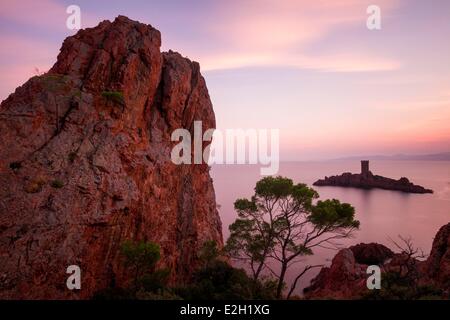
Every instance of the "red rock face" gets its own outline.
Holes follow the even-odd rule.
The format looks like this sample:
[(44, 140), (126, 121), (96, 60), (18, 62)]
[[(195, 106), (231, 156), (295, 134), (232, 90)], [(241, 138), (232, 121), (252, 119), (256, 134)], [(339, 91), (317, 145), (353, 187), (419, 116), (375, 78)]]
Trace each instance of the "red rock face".
[[(169, 138), (175, 128), (185, 128), (193, 132), (193, 121), (202, 121), (204, 130), (215, 127), (215, 118), (205, 82), (199, 71), (199, 65), (174, 52), (160, 53), (160, 32), (150, 26), (132, 21), (125, 17), (118, 17), (114, 22), (104, 21), (94, 28), (83, 30), (65, 40), (56, 63), (48, 73), (31, 79), (2, 102), (0, 109), (0, 265), (0, 298), (67, 298), (74, 299), (91, 297), (94, 292), (111, 284), (125, 285), (128, 279), (123, 269), (119, 252), (120, 245), (125, 239), (155, 241), (161, 245), (161, 266), (171, 268), (171, 281), (178, 284), (187, 280), (197, 264), (196, 253), (205, 240), (214, 240), (222, 245), (221, 224), (216, 207), (214, 191), (208, 165), (174, 165), (170, 159), (170, 152), (175, 143)], [(70, 291), (66, 287), (66, 267), (73, 264), (81, 267), (81, 290)]]
[(343, 250), (339, 251), (333, 259), (330, 267), (326, 267), (322, 268), (319, 274), (311, 281), (311, 285), (304, 290), (306, 299), (321, 299), (325, 298), (342, 299), (356, 299), (360, 298), (369, 292), (366, 285), (367, 276), (366, 272), (368, 265), (374, 264), (380, 266), (382, 274), (391, 271), (399, 272), (399, 266), (404, 266), (406, 261), (413, 272), (417, 272), (418, 277), (416, 283), (420, 285), (432, 285), (442, 290), (443, 297), (450, 297), (450, 222), (446, 225), (442, 226), (434, 238), (431, 252), (426, 261), (420, 261), (415, 259), (405, 260), (408, 258), (404, 254), (398, 253), (394, 253), (389, 249), (383, 245), (374, 243), (366, 244), (359, 244)]
[(436, 235), (433, 242), (432, 249), (430, 255), (427, 260), (426, 271), (429, 277), (433, 280), (435, 285), (438, 285), (447, 288), (449, 294), (450, 296), (450, 222), (446, 225), (442, 226)]
[(304, 290), (306, 298), (311, 299), (350, 299), (357, 298), (367, 292), (366, 280), (367, 276), (366, 271), (369, 264), (377, 264), (381, 265), (388, 259), (392, 257), (394, 253), (389, 249), (383, 245), (374, 243), (366, 244), (361, 243), (352, 247), (340, 250), (333, 259), (330, 267), (323, 267), (320, 272), (311, 282), (310, 286)]

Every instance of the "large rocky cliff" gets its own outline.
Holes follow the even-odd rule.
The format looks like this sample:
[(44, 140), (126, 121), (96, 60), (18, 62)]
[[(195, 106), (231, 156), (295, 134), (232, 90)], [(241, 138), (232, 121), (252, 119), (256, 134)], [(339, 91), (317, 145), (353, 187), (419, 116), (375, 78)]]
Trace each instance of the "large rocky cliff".
[[(202, 120), (204, 130), (215, 127), (215, 117), (204, 79), (200, 74), (199, 65), (174, 52), (160, 53), (161, 33), (152, 27), (121, 16), (112, 21), (104, 21), (94, 28), (83, 30), (65, 40), (55, 64), (48, 73), (33, 77), (1, 103), (0, 114), (0, 298), (89, 298), (96, 291), (112, 284), (124, 284), (127, 280), (120, 258), (119, 248), (124, 239), (154, 241), (161, 245), (161, 266), (170, 267), (172, 284), (186, 281), (196, 266), (198, 249), (207, 239), (222, 243), (221, 224), (216, 207), (214, 190), (207, 165), (175, 165), (170, 161), (171, 134), (177, 127), (193, 131), (193, 120)], [(77, 264), (81, 269), (81, 290), (70, 291), (66, 287), (66, 267)]]

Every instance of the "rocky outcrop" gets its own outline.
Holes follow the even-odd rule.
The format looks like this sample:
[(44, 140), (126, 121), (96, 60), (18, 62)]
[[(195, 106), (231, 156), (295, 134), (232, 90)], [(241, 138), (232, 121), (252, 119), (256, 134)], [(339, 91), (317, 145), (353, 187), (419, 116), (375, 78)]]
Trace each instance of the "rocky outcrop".
[(414, 285), (438, 288), (441, 292), (441, 296), (450, 298), (450, 223), (440, 228), (434, 240), (431, 253), (424, 262), (410, 257), (404, 253), (394, 253), (388, 248), (380, 244), (361, 244), (339, 251), (333, 259), (330, 267), (324, 267), (312, 281), (310, 286), (304, 289), (305, 297), (311, 299), (331, 298), (336, 299), (356, 299), (361, 298), (369, 294), (366, 283), (368, 275), (366, 271), (369, 265), (379, 265), (382, 272), (382, 282), (387, 272), (398, 274), (405, 278), (410, 275)]
[(360, 297), (367, 291), (366, 281), (367, 277), (366, 271), (368, 266), (373, 264), (382, 265), (395, 254), (392, 251), (383, 245), (374, 243), (366, 244), (362, 243), (352, 247), (340, 250), (333, 259), (330, 267), (324, 267), (312, 281), (310, 286), (304, 289), (305, 296), (310, 299), (326, 298), (341, 299), (348, 299)]
[[(161, 33), (150, 26), (120, 16), (112, 22), (104, 21), (94, 28), (83, 30), (65, 40), (56, 63), (48, 73), (32, 78), (2, 102), (0, 109), (0, 266), (0, 298), (66, 298), (75, 299), (91, 297), (94, 292), (112, 284), (123, 285), (129, 280), (123, 269), (119, 252), (120, 244), (126, 239), (154, 241), (161, 245), (161, 267), (171, 268), (171, 282), (181, 283), (187, 280), (197, 264), (197, 252), (206, 240), (214, 240), (222, 245), (221, 224), (216, 207), (214, 191), (207, 164), (175, 165), (169, 157), (175, 142), (171, 142), (171, 133), (178, 128), (185, 128), (193, 132), (193, 121), (202, 121), (204, 130), (215, 127), (215, 118), (204, 79), (201, 75), (199, 65), (174, 52), (160, 53)], [(81, 290), (70, 291), (66, 287), (66, 267), (77, 264), (81, 269)]]
[(427, 189), (419, 185), (412, 184), (405, 176), (397, 180), (377, 175), (373, 175), (369, 170), (366, 174), (354, 174), (347, 172), (340, 175), (327, 177), (320, 179), (313, 183), (314, 186), (329, 186), (350, 187), (366, 189), (378, 188), (388, 190), (402, 191), (408, 193), (433, 193), (432, 189)]
[(428, 277), (434, 281), (435, 285), (439, 285), (448, 288), (450, 291), (450, 223), (440, 228), (434, 239), (431, 252), (427, 260), (425, 269)]
[(383, 245), (375, 243), (363, 244), (362, 243), (349, 247), (352, 252), (356, 262), (360, 264), (371, 265), (379, 265), (384, 263), (388, 259), (393, 257), (394, 253), (390, 249)]

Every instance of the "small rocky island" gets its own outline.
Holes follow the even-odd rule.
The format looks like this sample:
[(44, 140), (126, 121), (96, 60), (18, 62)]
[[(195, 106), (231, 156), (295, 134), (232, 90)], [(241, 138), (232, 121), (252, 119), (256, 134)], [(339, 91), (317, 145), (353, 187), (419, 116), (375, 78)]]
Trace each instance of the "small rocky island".
[(423, 186), (413, 184), (405, 177), (403, 177), (398, 180), (377, 175), (373, 175), (369, 168), (369, 160), (361, 160), (361, 173), (357, 174), (354, 174), (347, 172), (337, 176), (326, 177), (313, 183), (314, 186), (331, 186), (350, 187), (368, 189), (377, 188), (400, 191), (408, 193), (433, 193), (433, 190), (424, 188)]

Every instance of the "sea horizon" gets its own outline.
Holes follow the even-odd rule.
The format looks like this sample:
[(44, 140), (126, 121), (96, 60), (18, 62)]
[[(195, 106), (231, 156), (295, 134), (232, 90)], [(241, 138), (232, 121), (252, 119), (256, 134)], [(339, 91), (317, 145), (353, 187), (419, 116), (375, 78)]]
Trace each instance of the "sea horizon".
[[(280, 161), (280, 170), (276, 175), (284, 176), (293, 179), (295, 183), (306, 183), (318, 192), (321, 200), (334, 198), (355, 206), (355, 215), (361, 222), (360, 229), (355, 233), (354, 237), (341, 242), (342, 248), (361, 243), (380, 243), (395, 250), (395, 246), (391, 240), (398, 240), (398, 236), (410, 237), (416, 246), (429, 254), (434, 236), (439, 228), (448, 221), (450, 210), (450, 161), (380, 160), (370, 161), (371, 170), (376, 174), (397, 179), (405, 176), (413, 182), (433, 189), (434, 194), (412, 194), (396, 191), (377, 189), (363, 190), (355, 188), (341, 187), (317, 187), (312, 185), (314, 181), (330, 175), (337, 175), (345, 172), (360, 173), (360, 162), (352, 160), (330, 160), (326, 161)], [(248, 197), (252, 194), (255, 184), (261, 177), (259, 173), (259, 165), (212, 165), (211, 170), (219, 211), (222, 221), (224, 240), (229, 236), (228, 227), (237, 216), (232, 203), (240, 197)], [(319, 263), (329, 265), (337, 250), (318, 249), (313, 256), (306, 258), (305, 263)], [(318, 270), (311, 270), (302, 280), (296, 293), (302, 295), (301, 291), (318, 272)]]

